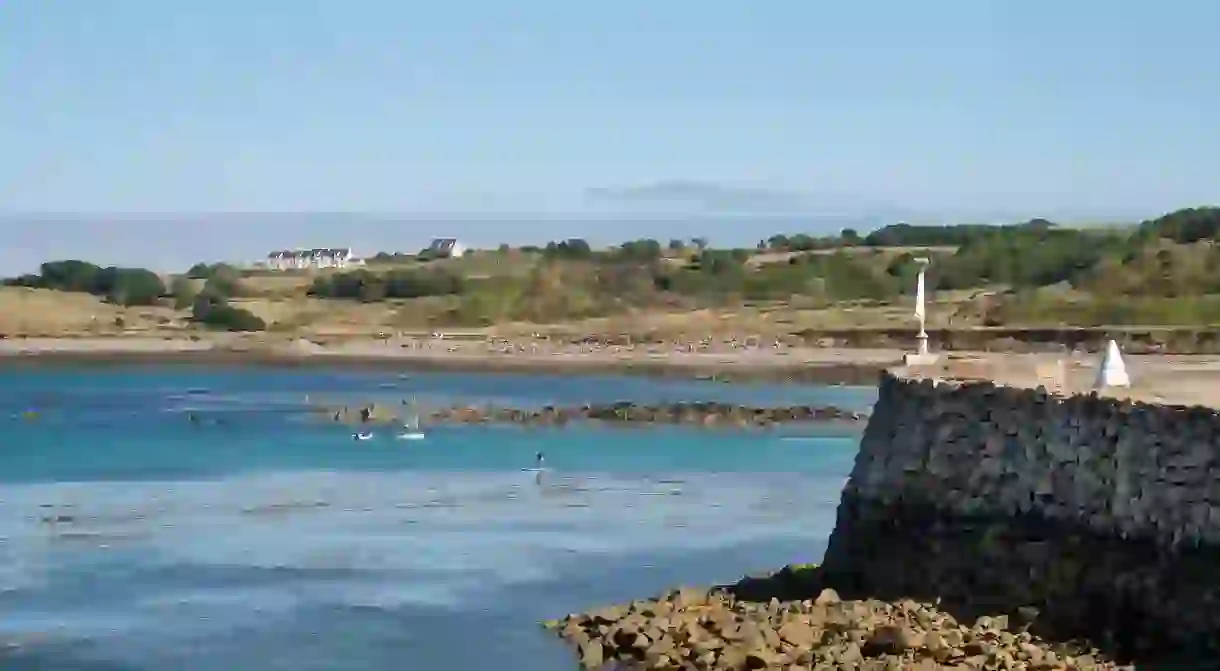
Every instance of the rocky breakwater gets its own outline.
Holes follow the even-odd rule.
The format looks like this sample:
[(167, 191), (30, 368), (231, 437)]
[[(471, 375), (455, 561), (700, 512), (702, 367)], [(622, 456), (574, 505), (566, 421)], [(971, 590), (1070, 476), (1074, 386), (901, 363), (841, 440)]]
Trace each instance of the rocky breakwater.
[[(856, 422), (865, 419), (866, 415), (832, 406), (755, 407), (709, 402), (674, 403), (657, 405), (644, 405), (627, 402), (610, 404), (590, 404), (566, 407), (517, 408), (489, 406), (457, 406), (428, 410), (421, 420), (434, 424), (475, 424), (494, 423), (536, 426), (559, 426), (575, 422), (598, 422), (614, 424), (679, 424), (708, 426), (764, 427), (788, 423), (811, 422)], [(399, 420), (394, 408), (386, 406), (324, 411), (336, 421), (392, 422)]]
[(816, 587), (821, 581), (817, 569), (786, 569), (768, 579), (744, 581), (737, 586), (710, 590), (682, 589), (651, 599), (567, 617), (544, 624), (576, 647), (583, 668), (739, 671), (743, 669), (821, 670), (854, 669), (865, 671), (964, 669), (1078, 669), (1082, 671), (1118, 668), (1093, 649), (1073, 643), (1050, 644), (1029, 632), (1030, 619), (1015, 621), (1007, 617), (980, 617), (966, 625), (934, 605), (908, 600), (889, 602), (873, 599), (843, 600), (834, 589)]
[(1012, 388), (986, 383), (959, 384), (885, 375), (850, 479), (842, 495), (836, 525), (824, 561), (824, 580), (846, 596), (935, 601), (964, 619), (977, 612), (1031, 613), (1031, 631), (1053, 638), (1087, 637), (1116, 659), (1181, 663), (1183, 668), (1215, 668), (1220, 655), (1220, 417), (1214, 409), (1137, 403), (1096, 396), (1057, 397), (1042, 390)]

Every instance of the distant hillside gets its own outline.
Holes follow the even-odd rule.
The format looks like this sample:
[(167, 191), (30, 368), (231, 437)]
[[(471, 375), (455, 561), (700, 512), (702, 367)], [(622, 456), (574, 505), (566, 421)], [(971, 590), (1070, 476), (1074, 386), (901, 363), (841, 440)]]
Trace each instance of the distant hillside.
[(552, 324), (601, 319), (636, 320), (658, 315), (718, 314), (747, 328), (782, 328), (782, 324), (909, 325), (917, 257), (931, 259), (926, 283), (938, 303), (931, 315), (943, 325), (1220, 325), (1220, 209), (1193, 207), (1130, 226), (1066, 227), (1041, 218), (1005, 226), (892, 224), (866, 233), (848, 228), (831, 235), (773, 233), (746, 248), (714, 248), (705, 238), (638, 239), (601, 249), (580, 238), (558, 239), (544, 245), (477, 251), (458, 259), (428, 259), (408, 254), (372, 255), (368, 267), (349, 271), (243, 272), (221, 266), (199, 265), (191, 273), (203, 287), (159, 279), (139, 269), (105, 268), (74, 262), (44, 264), (42, 272), (9, 281), (18, 286), (93, 294), (110, 303), (200, 308), (197, 294), (223, 298), (278, 329), (325, 328), (382, 329), (452, 327), (479, 328), (509, 324)]

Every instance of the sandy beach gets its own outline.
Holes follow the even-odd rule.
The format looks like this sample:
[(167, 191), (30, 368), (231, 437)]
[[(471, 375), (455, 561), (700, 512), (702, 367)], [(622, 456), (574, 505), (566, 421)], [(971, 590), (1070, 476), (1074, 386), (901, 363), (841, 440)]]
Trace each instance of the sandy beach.
[[(564, 343), (542, 340), (412, 338), (408, 339), (347, 338), (318, 341), (287, 337), (280, 338), (216, 335), (204, 338), (162, 337), (9, 338), (0, 340), (0, 365), (163, 363), (286, 366), (331, 365), (426, 370), (575, 373), (618, 372), (739, 379), (783, 379), (806, 382), (872, 385), (881, 369), (901, 367), (904, 351), (897, 349), (865, 349), (800, 347), (727, 341), (717, 342), (617, 345), (602, 343)], [(1073, 394), (1091, 389), (1100, 360), (1097, 354), (946, 352), (935, 366), (907, 369), (910, 374), (939, 378), (988, 380), (1013, 386), (1044, 386), (1053, 391)], [(1104, 394), (1146, 401), (1220, 407), (1220, 355), (1128, 355), (1124, 358), (1133, 380), (1131, 388), (1108, 390)]]
[(682, 345), (623, 346), (517, 341), (414, 339), (404, 341), (355, 338), (320, 343), (302, 339), (267, 339), (217, 336), (205, 339), (137, 337), (42, 338), (13, 338), (0, 340), (0, 361), (33, 364), (75, 363), (84, 364), (141, 362), (154, 363), (220, 362), (239, 365), (313, 365), (390, 366), (403, 369), (580, 372), (616, 371), (736, 377), (782, 377), (813, 381), (872, 384), (878, 371), (901, 361), (901, 351), (815, 348), (725, 346), (700, 348)]

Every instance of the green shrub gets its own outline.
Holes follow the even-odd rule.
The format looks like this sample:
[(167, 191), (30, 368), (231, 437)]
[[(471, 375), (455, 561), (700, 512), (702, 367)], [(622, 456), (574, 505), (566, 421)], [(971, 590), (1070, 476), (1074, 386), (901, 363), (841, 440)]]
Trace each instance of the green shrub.
[(66, 260), (43, 263), (38, 274), (28, 274), (11, 280), (8, 284), (63, 291), (88, 293), (102, 297), (113, 304), (127, 306), (156, 304), (166, 293), (166, 288), (159, 275), (144, 268), (100, 267), (94, 264), (77, 260)]
[(310, 295), (321, 298), (336, 298), (374, 302), (389, 299), (402, 299), (461, 294), (465, 286), (464, 277), (443, 269), (405, 269), (379, 273), (363, 270), (317, 277), (309, 290)]
[(182, 310), (192, 306), (195, 299), (199, 292), (196, 289), (193, 281), (185, 276), (178, 276), (170, 283), (169, 292), (174, 300), (174, 307), (178, 310)]
[(192, 310), (192, 320), (197, 323), (206, 327), (218, 330), (237, 331), (264, 331), (267, 327), (266, 323), (256, 315), (244, 309), (233, 306), (223, 297), (205, 292), (201, 292), (195, 299)]

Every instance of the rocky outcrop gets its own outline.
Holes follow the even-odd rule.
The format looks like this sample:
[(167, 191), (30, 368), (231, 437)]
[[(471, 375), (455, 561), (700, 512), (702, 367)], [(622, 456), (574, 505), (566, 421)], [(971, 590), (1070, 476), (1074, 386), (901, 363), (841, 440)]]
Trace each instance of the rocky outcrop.
[[(431, 410), (421, 419), (432, 424), (471, 424), (494, 423), (539, 426), (559, 426), (575, 422), (598, 422), (614, 424), (678, 424), (731, 427), (764, 427), (788, 423), (837, 421), (842, 422), (857, 422), (867, 418), (864, 414), (830, 406), (753, 407), (710, 402), (675, 403), (660, 405), (644, 405), (623, 403), (530, 409), (484, 406), (458, 406)], [(369, 406), (361, 408), (324, 411), (336, 421), (394, 422), (399, 419), (390, 406)]]
[(588, 669), (615, 668), (735, 670), (748, 669), (907, 669), (920, 670), (957, 669), (1032, 670), (1073, 669), (1087, 671), (1117, 668), (1096, 650), (1076, 643), (1050, 644), (1028, 631), (1029, 622), (1003, 617), (982, 617), (965, 624), (931, 604), (913, 601), (843, 600), (834, 589), (822, 588), (803, 600), (782, 601), (776, 597), (764, 602), (740, 598), (731, 590), (677, 590), (656, 598), (577, 615), (544, 624), (576, 648), (582, 666)]

